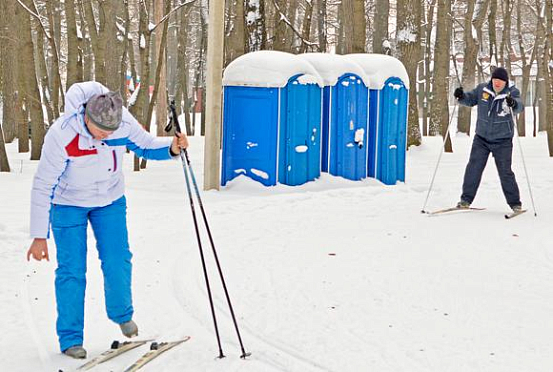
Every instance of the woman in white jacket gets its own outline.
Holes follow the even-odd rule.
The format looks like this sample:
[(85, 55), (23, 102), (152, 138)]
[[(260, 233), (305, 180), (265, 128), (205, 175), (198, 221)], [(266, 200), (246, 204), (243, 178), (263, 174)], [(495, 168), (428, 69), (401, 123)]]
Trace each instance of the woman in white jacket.
[(118, 92), (111, 92), (101, 84), (94, 82), (86, 82), (72, 85), (66, 95), (66, 113), (51, 126), (46, 134), (39, 164), (34, 179), (31, 197), (31, 235), (33, 241), (27, 253), (27, 259), (49, 260), (47, 240), (51, 226), (57, 250), (57, 264), (55, 284), (58, 317), (56, 326), (61, 352), (75, 358), (86, 358), (86, 351), (83, 347), (84, 309), (86, 278), (87, 226), (90, 221), (96, 240), (104, 278), (106, 310), (109, 318), (119, 324), (124, 335), (130, 338), (138, 333), (138, 328), (132, 320), (133, 312), (131, 289), (131, 253), (129, 249), (126, 219), (126, 202), (124, 194), (124, 182), (121, 164), (127, 148), (146, 159), (165, 160), (177, 157), (182, 149), (188, 146), (187, 137), (181, 133), (172, 138), (157, 138), (148, 133), (122, 105), (122, 100)]

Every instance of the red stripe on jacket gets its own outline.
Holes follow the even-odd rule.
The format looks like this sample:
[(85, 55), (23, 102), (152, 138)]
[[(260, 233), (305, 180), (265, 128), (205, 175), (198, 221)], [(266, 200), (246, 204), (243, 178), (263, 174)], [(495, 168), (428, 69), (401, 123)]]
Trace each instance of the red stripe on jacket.
[(92, 155), (97, 154), (97, 150), (95, 149), (89, 150), (91, 149), (86, 149), (84, 150), (79, 148), (79, 134), (77, 134), (73, 140), (65, 147), (68, 156), (74, 157), (78, 157)]

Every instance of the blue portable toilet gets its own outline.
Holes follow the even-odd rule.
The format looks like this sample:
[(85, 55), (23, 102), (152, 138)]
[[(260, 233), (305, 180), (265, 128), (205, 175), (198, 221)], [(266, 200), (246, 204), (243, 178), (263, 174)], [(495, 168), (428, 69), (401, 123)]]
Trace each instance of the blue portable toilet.
[(405, 182), (407, 121), (409, 78), (404, 65), (397, 59), (388, 55), (376, 54), (352, 54), (346, 56), (356, 62), (363, 70), (368, 77), (370, 84), (369, 103), (369, 150), (367, 169), (369, 177), (373, 177), (388, 185), (393, 185), (398, 181)]
[(238, 175), (243, 174), (267, 186), (276, 185), (277, 182), (289, 185), (298, 185), (315, 179), (320, 176), (320, 137), (322, 90), (322, 80), (310, 64), (294, 55), (288, 53), (273, 51), (260, 51), (242, 55), (228, 65), (223, 75), (224, 94), (222, 152), (222, 173), (221, 182), (223, 186)]
[(338, 176), (353, 180), (359, 180), (367, 177), (367, 148), (369, 84), (364, 72), (358, 64), (343, 56), (334, 54), (314, 53), (298, 55), (313, 65), (323, 80), (322, 147), (322, 171)]

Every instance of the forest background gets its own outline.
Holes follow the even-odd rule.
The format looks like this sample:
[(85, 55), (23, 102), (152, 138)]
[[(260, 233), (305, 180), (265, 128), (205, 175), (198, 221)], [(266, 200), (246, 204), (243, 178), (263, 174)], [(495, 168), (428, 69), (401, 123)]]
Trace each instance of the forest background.
[[(225, 4), (223, 66), (245, 53), (260, 50), (278, 50), (292, 53), (321, 52), (343, 54), (364, 52), (388, 54), (402, 60), (410, 79), (408, 146), (419, 146), (424, 136), (445, 135), (454, 103), (450, 93), (457, 85), (469, 89), (488, 78), (495, 66), (504, 66), (513, 78), (533, 116), (533, 132), (527, 134), (525, 125), (518, 125), (519, 136), (536, 135), (540, 131), (547, 131), (549, 156), (553, 156), (553, 0), (227, 0)], [(11, 171), (4, 144), (18, 140), (19, 153), (29, 152), (31, 160), (39, 160), (44, 137), (49, 125), (64, 111), (64, 92), (75, 82), (93, 80), (124, 93), (125, 104), (146, 129), (155, 128), (158, 136), (169, 135), (163, 131), (167, 118), (167, 101), (173, 98), (190, 134), (205, 134), (206, 52), (209, 41), (208, 23), (221, 21), (209, 18), (209, 0), (3, 0), (0, 8), (0, 171)], [(455, 130), (470, 134), (471, 109), (460, 107)], [(147, 166), (135, 159), (135, 171)], [(447, 151), (453, 151), (449, 139), (445, 145)], [(522, 113), (519, 122), (527, 121)]]

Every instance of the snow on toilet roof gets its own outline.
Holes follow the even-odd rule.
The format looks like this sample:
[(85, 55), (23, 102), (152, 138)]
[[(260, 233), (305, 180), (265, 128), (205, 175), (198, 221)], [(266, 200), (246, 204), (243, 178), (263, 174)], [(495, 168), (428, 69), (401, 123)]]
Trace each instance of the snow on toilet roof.
[(369, 80), (364, 71), (356, 62), (341, 55), (322, 53), (308, 53), (304, 54), (300, 54), (297, 56), (307, 61), (313, 65), (322, 78), (325, 86), (334, 86), (340, 77), (348, 73), (356, 75), (362, 79), (366, 87), (369, 87)]
[(274, 51), (258, 51), (245, 54), (239, 57), (230, 63), (225, 70), (223, 76), (223, 86), (230, 86), (275, 87), (285, 87), (291, 77), (300, 74), (304, 75), (298, 80), (302, 83), (315, 83), (322, 87), (324, 82), (313, 66), (303, 59), (289, 53)]
[(389, 55), (377, 54), (350, 54), (345, 56), (356, 62), (362, 68), (369, 79), (370, 85), (370, 89), (382, 89), (387, 79), (391, 77), (396, 77), (402, 80), (406, 88), (409, 89), (409, 78), (406, 70), (403, 64), (397, 59)]

